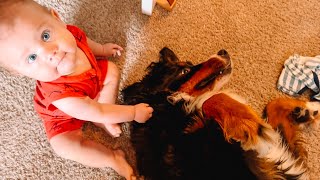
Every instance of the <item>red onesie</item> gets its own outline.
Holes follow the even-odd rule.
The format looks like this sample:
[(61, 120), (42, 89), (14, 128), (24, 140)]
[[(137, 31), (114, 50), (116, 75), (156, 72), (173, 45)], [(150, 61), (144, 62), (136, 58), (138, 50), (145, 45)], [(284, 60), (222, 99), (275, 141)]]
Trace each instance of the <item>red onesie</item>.
[(77, 27), (69, 25), (67, 25), (67, 29), (72, 33), (76, 40), (78, 47), (84, 52), (91, 64), (92, 67), (93, 68), (79, 75), (73, 76), (63, 76), (51, 82), (45, 82), (37, 81), (34, 99), (34, 106), (36, 111), (39, 115), (42, 120), (43, 120), (47, 136), (49, 140), (54, 136), (61, 133), (74, 130), (80, 129), (85, 121), (74, 118), (66, 114), (60, 110), (55, 107), (52, 102), (56, 100), (68, 97), (84, 97), (88, 96), (93, 99), (97, 96), (103, 86), (103, 82), (107, 73), (108, 60), (102, 60), (96, 61), (96, 59), (89, 47), (87, 43), (87, 39), (84, 32)]

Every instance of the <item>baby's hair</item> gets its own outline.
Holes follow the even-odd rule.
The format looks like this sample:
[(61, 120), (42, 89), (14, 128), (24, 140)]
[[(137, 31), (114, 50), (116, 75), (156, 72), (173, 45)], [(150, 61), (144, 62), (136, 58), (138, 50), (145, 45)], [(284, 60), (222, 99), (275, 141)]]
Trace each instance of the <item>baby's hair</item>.
[(32, 0), (0, 0), (0, 26), (5, 25), (11, 25), (14, 23), (15, 15), (16, 14), (14, 8), (11, 7), (15, 7), (13, 6), (18, 5), (31, 4), (40, 9), (44, 10), (44, 12), (49, 12), (47, 8), (43, 6)]
[(0, 25), (12, 25), (15, 14), (11, 7), (15, 6), (13, 5), (18, 5), (19, 3), (23, 3), (27, 1), (25, 0), (0, 0)]

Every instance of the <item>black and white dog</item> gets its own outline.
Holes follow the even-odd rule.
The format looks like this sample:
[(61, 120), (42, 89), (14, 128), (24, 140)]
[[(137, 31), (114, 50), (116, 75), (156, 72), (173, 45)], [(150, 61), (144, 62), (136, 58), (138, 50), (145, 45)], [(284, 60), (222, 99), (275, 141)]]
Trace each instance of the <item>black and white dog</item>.
[[(197, 65), (187, 62), (179, 61), (174, 52), (167, 48), (163, 48), (160, 52), (160, 60), (150, 64), (145, 75), (142, 80), (127, 87), (122, 91), (124, 104), (135, 104), (143, 102), (151, 105), (154, 109), (153, 117), (144, 124), (130, 123), (130, 132), (132, 145), (136, 153), (137, 168), (138, 174), (142, 176), (147, 180), (172, 180), (179, 179), (184, 180), (201, 179), (308, 179), (307, 169), (303, 161), (299, 161), (299, 157), (294, 156), (285, 143), (285, 139), (277, 129), (279, 123), (272, 126), (259, 117), (242, 99), (230, 93), (220, 92), (221, 87), (229, 80), (232, 70), (232, 62), (227, 51), (221, 50), (206, 61)], [(314, 107), (301, 106), (313, 112), (317, 111)], [(293, 105), (292, 109), (286, 109), (289, 113), (297, 111)], [(272, 117), (268, 119), (272, 122), (276, 122)], [(275, 107), (270, 105), (269, 109)], [(296, 112), (297, 117), (301, 115)], [(308, 116), (306, 120), (312, 118)]]

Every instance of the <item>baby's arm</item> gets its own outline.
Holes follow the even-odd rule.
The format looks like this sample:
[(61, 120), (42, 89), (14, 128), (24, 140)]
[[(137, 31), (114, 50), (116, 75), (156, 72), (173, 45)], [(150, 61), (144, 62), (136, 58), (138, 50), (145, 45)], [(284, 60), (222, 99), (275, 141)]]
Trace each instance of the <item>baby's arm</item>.
[(120, 46), (116, 44), (111, 43), (101, 44), (94, 41), (89, 38), (87, 38), (87, 41), (90, 48), (95, 56), (107, 57), (111, 57), (111, 56), (115, 57), (117, 55), (117, 51), (123, 51), (123, 48)]
[(88, 97), (83, 98), (73, 97), (69, 97), (60, 99), (53, 102), (52, 104), (65, 113), (69, 115), (78, 119), (83, 120), (100, 123), (106, 123), (106, 122), (111, 124), (131, 121), (134, 120), (140, 123), (146, 122), (152, 115), (153, 109), (147, 104), (142, 103), (135, 105), (120, 105), (100, 103)]

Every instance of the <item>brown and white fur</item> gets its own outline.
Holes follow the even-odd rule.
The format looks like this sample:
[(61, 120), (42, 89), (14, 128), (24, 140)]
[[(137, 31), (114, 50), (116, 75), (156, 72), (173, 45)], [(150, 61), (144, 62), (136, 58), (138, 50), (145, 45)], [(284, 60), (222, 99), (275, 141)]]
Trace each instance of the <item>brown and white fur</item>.
[[(319, 117), (320, 103), (288, 98), (281, 98), (273, 100), (267, 105), (266, 110), (267, 121), (263, 119), (245, 102), (244, 98), (229, 92), (222, 92), (216, 91), (219, 87), (198, 96), (188, 89), (182, 87), (176, 93), (169, 98), (173, 103), (182, 99), (186, 101), (184, 108), (187, 113), (194, 113), (195, 110), (204, 117), (196, 119), (207, 119), (217, 121), (222, 128), (225, 137), (228, 142), (234, 140), (241, 143), (249, 167), (259, 179), (309, 179), (308, 170), (306, 164), (307, 153), (303, 146), (303, 141), (299, 135), (304, 126), (313, 126), (318, 123)], [(202, 120), (186, 128), (186, 132), (193, 132), (204, 126)]]
[[(309, 179), (307, 168), (301, 153), (305, 154), (302, 146), (296, 145), (300, 142), (296, 135), (299, 131), (298, 127), (302, 124), (313, 124), (318, 118), (319, 103), (314, 103), (303, 101), (297, 101), (289, 99), (271, 101), (266, 108), (266, 113), (268, 117), (268, 123), (257, 114), (240, 96), (227, 92), (220, 92), (221, 87), (229, 80), (232, 68), (232, 62), (227, 52), (222, 50), (205, 62), (195, 66), (185, 62), (178, 62), (176, 55), (170, 50), (165, 48), (160, 52), (162, 56), (159, 63), (151, 64), (148, 74), (141, 81), (127, 87), (124, 91), (124, 101), (128, 104), (143, 102), (149, 103), (155, 110), (154, 116), (145, 124), (132, 124), (131, 129), (132, 142), (137, 154), (138, 170), (147, 179), (195, 179), (201, 177), (212, 180), (214, 173), (221, 173), (219, 163), (225, 163), (214, 158), (220, 157), (207, 154), (208, 158), (200, 153), (211, 151), (213, 153), (220, 152), (227, 162), (228, 156), (232, 157), (233, 150), (229, 151), (222, 150), (216, 151), (221, 145), (230, 150), (229, 146), (239, 144), (240, 152), (244, 155), (246, 163), (257, 179)], [(202, 161), (196, 159), (198, 164), (193, 165), (189, 156), (201, 155)], [(231, 165), (235, 160), (229, 158), (227, 166), (231, 172), (236, 174), (237, 168), (232, 169)], [(225, 140), (224, 144), (213, 144), (220, 141), (216, 137), (220, 131)], [(199, 175), (189, 172), (193, 169), (202, 169)], [(204, 165), (207, 159), (212, 164), (208, 167)], [(217, 123), (220, 128), (216, 129), (212, 123)], [(231, 174), (222, 174), (221, 178)], [(202, 141), (209, 145), (203, 146)], [(207, 171), (212, 168), (211, 174)], [(166, 102), (166, 97), (171, 105)], [(204, 151), (198, 150), (204, 147)]]

